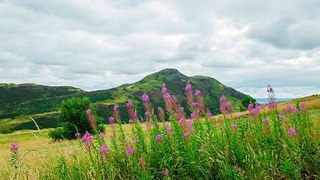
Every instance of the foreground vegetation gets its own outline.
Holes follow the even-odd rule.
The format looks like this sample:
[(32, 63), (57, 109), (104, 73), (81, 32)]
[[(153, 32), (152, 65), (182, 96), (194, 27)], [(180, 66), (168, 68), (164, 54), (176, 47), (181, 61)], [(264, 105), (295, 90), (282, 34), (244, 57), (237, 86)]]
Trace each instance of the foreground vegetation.
[[(123, 125), (120, 120), (117, 105), (114, 109), (114, 116), (109, 118), (111, 125), (107, 126), (106, 133), (101, 132), (94, 136), (89, 133), (76, 134), (78, 140), (50, 144), (43, 131), (37, 132), (32, 135), (36, 139), (29, 142), (19, 140), (11, 145), (11, 153), (8, 146), (0, 146), (5, 158), (1, 158), (1, 177), (7, 179), (14, 178), (23, 179), (27, 178), (38, 179), (273, 179), (302, 179), (318, 179), (320, 175), (320, 128), (319, 109), (308, 110), (308, 103), (299, 102), (282, 107), (278, 107), (274, 100), (273, 90), (268, 89), (270, 100), (269, 107), (249, 104), (249, 115), (241, 116), (232, 112), (232, 104), (223, 96), (219, 101), (222, 116), (212, 116), (205, 105), (200, 91), (192, 92), (191, 85), (187, 84), (186, 93), (191, 114), (191, 119), (186, 119), (186, 114), (184, 108), (180, 106), (175, 97), (170, 95), (165, 86), (162, 89), (167, 111), (171, 121), (164, 121), (165, 111), (159, 108), (159, 116), (154, 116), (154, 109), (146, 93), (141, 97), (145, 108), (144, 118), (139, 118), (131, 102), (127, 102), (127, 109), (131, 119), (129, 124)], [(310, 107), (315, 105), (310, 103)]]

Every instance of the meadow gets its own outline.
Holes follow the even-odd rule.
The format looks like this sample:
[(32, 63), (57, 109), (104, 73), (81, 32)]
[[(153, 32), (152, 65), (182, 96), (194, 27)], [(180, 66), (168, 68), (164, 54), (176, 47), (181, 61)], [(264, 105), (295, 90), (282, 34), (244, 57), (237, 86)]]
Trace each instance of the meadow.
[[(275, 104), (273, 90), (268, 89), (270, 100), (268, 105), (256, 105), (250, 104), (247, 112), (237, 113), (233, 112), (232, 104), (223, 96), (219, 100), (221, 115), (213, 116), (207, 109), (200, 91), (193, 91), (189, 83), (185, 88), (189, 107), (181, 107), (176, 98), (170, 94), (166, 87), (162, 87), (163, 96), (166, 106), (166, 110), (156, 108), (150, 103), (149, 98), (145, 93), (142, 98), (145, 109), (145, 115), (137, 116), (133, 103), (127, 102), (127, 108), (131, 121), (127, 124), (122, 124), (117, 107), (114, 108), (114, 115), (109, 118), (110, 125), (105, 126), (105, 133), (99, 132), (94, 135), (89, 133), (83, 134), (75, 134), (76, 140), (65, 140), (53, 143), (47, 136), (50, 129), (27, 131), (20, 131), (9, 134), (0, 134), (0, 178), (5, 179), (320, 179), (320, 101), (319, 96), (315, 96), (279, 104)], [(190, 117), (186, 115), (184, 108), (189, 108), (191, 112)], [(155, 110), (159, 111), (159, 116), (154, 115)], [(169, 119), (165, 119), (165, 114), (169, 115)], [(91, 116), (90, 111), (87, 116)]]

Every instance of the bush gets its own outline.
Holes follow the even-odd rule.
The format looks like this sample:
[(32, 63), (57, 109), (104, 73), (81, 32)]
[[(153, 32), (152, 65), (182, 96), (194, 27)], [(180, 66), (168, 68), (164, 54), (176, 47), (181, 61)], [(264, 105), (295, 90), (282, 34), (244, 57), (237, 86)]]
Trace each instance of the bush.
[[(88, 98), (70, 98), (72, 99), (65, 100), (61, 103), (60, 112), (58, 119), (60, 122), (60, 127), (54, 130), (49, 133), (49, 137), (50, 137), (55, 140), (64, 139), (74, 139), (75, 137), (75, 133), (78, 132), (83, 135), (86, 131), (93, 133), (101, 132), (103, 131), (103, 127), (102, 120), (98, 118), (98, 120), (95, 118), (96, 114), (94, 107), (90, 105), (90, 102)], [(91, 120), (96, 121), (97, 127), (96, 129), (91, 126), (89, 118), (86, 112), (88, 109), (92, 109)]]
[(256, 104), (256, 100), (250, 96), (245, 96), (242, 100), (241, 102), (244, 109), (247, 109), (249, 104), (250, 104), (250, 101), (254, 106)]

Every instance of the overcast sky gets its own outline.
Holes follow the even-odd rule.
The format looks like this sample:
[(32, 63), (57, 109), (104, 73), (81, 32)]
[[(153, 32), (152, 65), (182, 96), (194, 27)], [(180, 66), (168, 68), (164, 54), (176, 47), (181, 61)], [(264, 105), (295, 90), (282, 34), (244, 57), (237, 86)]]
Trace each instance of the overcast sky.
[(49, 85), (71, 85), (87, 90), (105, 89), (139, 80), (146, 75), (168, 67), (175, 68), (188, 76), (197, 75), (205, 75), (210, 76), (229, 86), (255, 97), (265, 97), (266, 86), (270, 83), (274, 87), (277, 97), (297, 97), (320, 93), (320, 0), (278, 0), (261, 2), (256, 0), (220, 0), (212, 1), (164, 0), (160, 1), (138, 0), (31, 0), (0, 0), (0, 82), (15, 83), (31, 82)]

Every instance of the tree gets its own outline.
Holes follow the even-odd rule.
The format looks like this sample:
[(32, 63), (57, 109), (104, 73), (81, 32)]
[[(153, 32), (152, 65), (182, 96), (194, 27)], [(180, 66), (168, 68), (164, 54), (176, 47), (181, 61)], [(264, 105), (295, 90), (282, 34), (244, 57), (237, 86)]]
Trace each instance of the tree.
[(242, 107), (243, 105), (244, 109), (247, 109), (249, 104), (252, 103), (254, 106), (256, 104), (256, 100), (250, 96), (246, 96), (242, 99), (241, 103), (242, 101)]
[[(75, 133), (78, 132), (83, 135), (87, 131), (93, 133), (103, 132), (103, 126), (101, 118), (96, 118), (96, 112), (94, 107), (90, 103), (89, 98), (70, 98), (72, 99), (65, 100), (61, 103), (60, 112), (58, 119), (60, 123), (60, 127), (59, 127), (54, 130), (49, 132), (49, 136), (54, 140), (65, 139), (75, 139)], [(96, 128), (92, 127), (90, 121), (96, 123)], [(88, 109), (92, 110), (91, 111), (90, 115), (86, 114)]]

